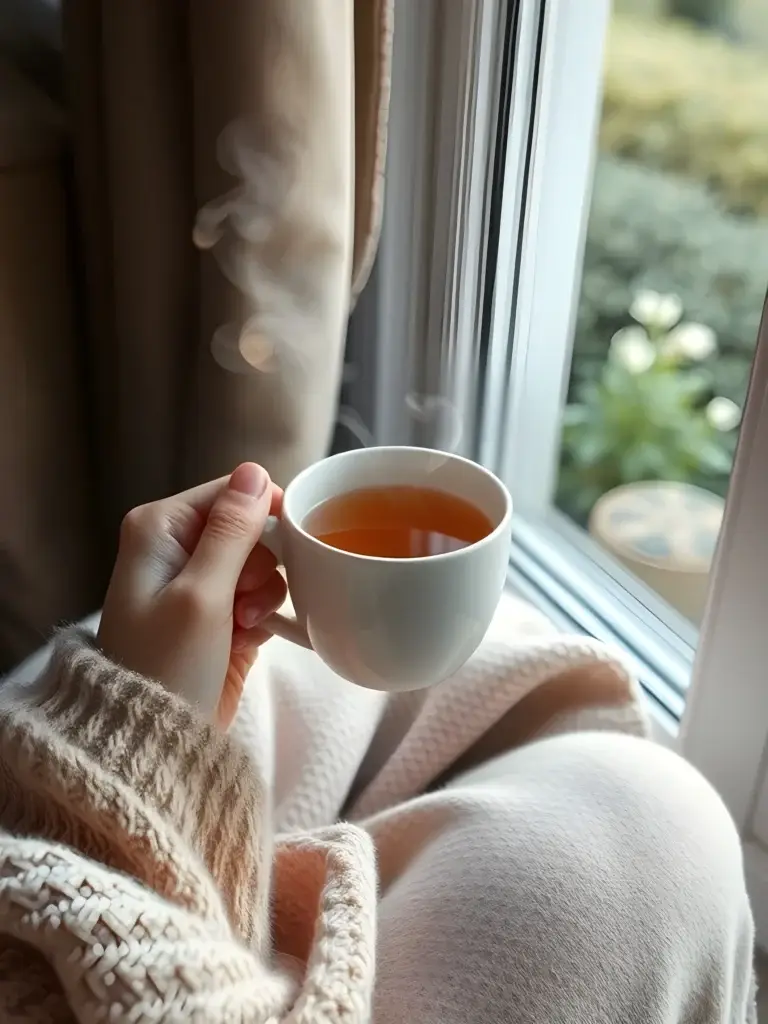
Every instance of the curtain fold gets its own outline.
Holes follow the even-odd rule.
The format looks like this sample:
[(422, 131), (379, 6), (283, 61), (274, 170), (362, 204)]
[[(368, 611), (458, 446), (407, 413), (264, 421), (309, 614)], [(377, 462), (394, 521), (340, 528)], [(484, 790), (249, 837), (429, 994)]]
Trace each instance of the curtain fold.
[(191, 165), (192, 133), (186, 12), (183, 4), (94, 0), (74, 0), (63, 5), (64, 35), (77, 192), (77, 216), (84, 264), (85, 338), (90, 368), (88, 403), (98, 460), (91, 499), (100, 506), (107, 536), (112, 538), (126, 509), (174, 489), (178, 480), (179, 412), (190, 362), (190, 346), (197, 324), (197, 260), (189, 239), (195, 208)]
[[(281, 484), (327, 450), (334, 421), (350, 295), (354, 226), (354, 69), (352, 0), (229, 0), (225, 9), (206, 0), (189, 3), (195, 185), (196, 202), (227, 215), (219, 226), (223, 236), (213, 250), (201, 255), (199, 283), (200, 321), (194, 361), (196, 368), (186, 410), (187, 428), (182, 473), (184, 484), (216, 475), (244, 458), (260, 461)], [(254, 364), (235, 374), (211, 362), (211, 338), (222, 328)]]
[[(326, 451), (334, 422), (346, 324), (352, 294), (362, 287), (372, 262), (380, 220), (392, 15), (391, 0), (244, 0), (155, 3), (144, 0), (64, 0), (64, 30), (84, 261), (92, 420), (99, 450), (97, 480), (104, 527), (110, 537), (127, 508), (226, 470), (243, 458), (260, 460), (281, 484)], [(218, 245), (197, 251), (192, 243), (196, 211), (240, 188), (243, 208), (223, 221)], [(256, 333), (255, 345), (274, 349), (270, 368), (247, 366), (234, 354), (223, 366), (212, 356), (211, 343), (220, 327), (229, 346), (245, 324)]]
[(97, 601), (98, 587), (95, 571), (99, 551), (89, 543), (93, 514), (87, 485), (90, 460), (80, 387), (83, 368), (74, 319), (72, 268), (68, 263), (67, 195), (60, 170), (66, 139), (61, 111), (7, 64), (0, 59), (0, 673), (44, 641), (51, 624), (63, 616), (83, 614)]
[[(63, 0), (63, 39), (75, 181), (75, 269), (82, 279), (77, 357), (86, 368), (66, 400), (87, 415), (93, 443), (88, 474), (70, 484), (88, 496), (88, 522), (82, 516), (80, 548), (90, 551), (83, 575), (106, 585), (121, 518), (130, 507), (227, 471), (243, 458), (261, 461), (281, 484), (328, 449), (336, 416), (347, 316), (371, 266), (379, 229), (389, 81), (392, 0), (112, 0)], [(70, 601), (58, 614), (80, 614), (84, 593), (73, 578)], [(21, 500), (39, 501), (32, 485)]]

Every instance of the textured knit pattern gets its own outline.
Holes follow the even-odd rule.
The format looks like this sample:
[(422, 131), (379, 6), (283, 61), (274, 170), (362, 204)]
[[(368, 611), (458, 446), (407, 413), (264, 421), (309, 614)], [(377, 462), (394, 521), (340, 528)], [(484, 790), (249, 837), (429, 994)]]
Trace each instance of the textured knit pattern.
[(262, 650), (230, 738), (217, 734), (172, 694), (105, 661), (82, 632), (61, 633), (49, 665), (36, 681), (23, 672), (0, 691), (0, 1020), (48, 1023), (175, 1021), (324, 1024), (551, 1024), (751, 1024), (755, 1017), (751, 969), (753, 930), (736, 831), (719, 799), (688, 764), (645, 740), (610, 732), (644, 733), (635, 684), (613, 652), (576, 638), (564, 639), (522, 605), (505, 600), (480, 652), (452, 680), (425, 692), (389, 697), (344, 684), (310, 653), (275, 640)]
[[(269, 873), (272, 856), (267, 800), (250, 760), (237, 745), (198, 718), (191, 708), (152, 682), (113, 666), (96, 651), (89, 637), (73, 630), (59, 636), (49, 668), (24, 694), (7, 692), (0, 713), (0, 931), (9, 945), (0, 944), (0, 1005), (4, 1020), (57, 1021), (62, 989), (76, 1020), (143, 1021), (267, 1021), (279, 1019), (292, 1006), (295, 1020), (365, 1020), (373, 982), (375, 871), (371, 842), (361, 830), (340, 826), (308, 841), (307, 855), (323, 854), (324, 870), (315, 896), (315, 951), (299, 994), (294, 971), (272, 967), (267, 960)], [(59, 983), (40, 984), (41, 957), (53, 968)], [(31, 968), (18, 966), (25, 945), (31, 949)], [(324, 1014), (329, 1002), (339, 1017)]]

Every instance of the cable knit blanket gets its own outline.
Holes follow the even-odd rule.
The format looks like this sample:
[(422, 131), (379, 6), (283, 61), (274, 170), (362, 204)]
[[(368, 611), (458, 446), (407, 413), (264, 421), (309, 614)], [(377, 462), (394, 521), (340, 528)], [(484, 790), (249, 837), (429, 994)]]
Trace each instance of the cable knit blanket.
[[(249, 679), (240, 713), (229, 737), (219, 736), (174, 696), (105, 660), (85, 634), (71, 630), (59, 635), (53, 658), (35, 682), (39, 658), (3, 684), (0, 701), (0, 1019), (42, 1022), (232, 1021), (365, 1022), (370, 1019), (375, 953), (377, 871), (392, 874), (401, 855), (398, 838), (407, 819), (411, 837), (436, 808), (445, 783), (536, 737), (572, 730), (607, 729), (642, 734), (646, 727), (635, 684), (615, 654), (596, 643), (558, 635), (524, 604), (506, 597), (482, 648), (456, 676), (430, 690), (394, 696), (359, 689), (335, 677), (313, 654), (276, 639), (265, 647)], [(437, 794), (428, 807), (417, 799), (428, 791)]]

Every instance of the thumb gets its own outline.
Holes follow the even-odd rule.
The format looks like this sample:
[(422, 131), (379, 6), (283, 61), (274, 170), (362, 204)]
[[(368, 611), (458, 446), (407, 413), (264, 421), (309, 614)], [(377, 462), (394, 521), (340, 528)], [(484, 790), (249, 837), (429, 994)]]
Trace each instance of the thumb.
[(270, 478), (266, 470), (254, 463), (242, 463), (231, 475), (227, 484), (216, 498), (208, 514), (207, 521), (199, 540), (181, 575), (189, 579), (193, 577), (224, 595), (233, 596), (240, 575), (249, 555), (262, 533), (269, 513), (272, 491)]

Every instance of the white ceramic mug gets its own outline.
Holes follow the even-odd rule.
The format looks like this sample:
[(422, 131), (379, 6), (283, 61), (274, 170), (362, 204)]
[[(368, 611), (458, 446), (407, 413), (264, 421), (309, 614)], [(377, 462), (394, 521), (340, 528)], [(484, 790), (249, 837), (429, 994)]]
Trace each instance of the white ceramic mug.
[[(262, 541), (285, 567), (296, 620), (275, 614), (264, 623), (273, 633), (313, 649), (328, 666), (347, 680), (377, 690), (414, 690), (438, 683), (462, 666), (478, 646), (490, 624), (505, 583), (510, 548), (512, 505), (508, 490), (492, 473), (465, 458), (429, 449), (406, 447), (375, 447), (341, 453), (314, 464), (297, 476), (285, 490), (282, 519), (269, 519)], [(457, 550), (423, 557), (396, 559), (356, 554), (334, 548), (313, 537), (302, 527), (310, 512), (326, 499), (360, 489), (387, 486), (424, 486), (461, 497), (486, 514), (493, 530), (478, 542)]]

